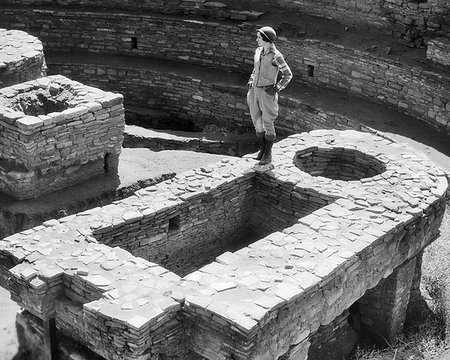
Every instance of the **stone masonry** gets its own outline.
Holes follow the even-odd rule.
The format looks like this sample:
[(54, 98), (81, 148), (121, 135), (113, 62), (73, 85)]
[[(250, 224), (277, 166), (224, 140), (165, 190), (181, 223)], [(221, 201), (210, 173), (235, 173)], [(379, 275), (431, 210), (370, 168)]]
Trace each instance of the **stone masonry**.
[(38, 78), (45, 76), (47, 68), (46, 67), (42, 42), (37, 38), (29, 34), (19, 30), (8, 30), (0, 28), (0, 88)]
[[(192, 122), (202, 128), (214, 121), (215, 125), (225, 127), (229, 129), (244, 129), (253, 131), (245, 98), (247, 89), (243, 88), (246, 78), (234, 79), (228, 74), (228, 83), (217, 75), (213, 82), (194, 72), (188, 75), (181, 75), (169, 72), (162, 72), (135, 68), (129, 63), (126, 71), (120, 66), (84, 64), (75, 63), (68, 60), (66, 64), (53, 64), (53, 70), (84, 83), (89, 83), (95, 86), (111, 90), (115, 88), (120, 90), (127, 102), (127, 113), (133, 113), (133, 105), (147, 104), (148, 108), (161, 110)], [(332, 128), (341, 130), (348, 129), (360, 130), (362, 126), (359, 120), (325, 110), (318, 111), (314, 108), (284, 93), (280, 95), (279, 103), (280, 107), (277, 134), (284, 135), (308, 131), (319, 128), (323, 129)]]
[(0, 89), (0, 145), (2, 152), (0, 163), (0, 190), (18, 199), (31, 198), (83, 181), (108, 171), (116, 171), (123, 138), (124, 120), (123, 96), (86, 86), (62, 76), (50, 76)]
[(448, 18), (450, 11), (448, 0), (411, 1), (403, 0), (387, 0), (376, 2), (370, 0), (348, 1), (313, 0), (246, 0), (245, 6), (238, 10), (234, 9), (229, 5), (227, 0), (220, 1), (194, 0), (175, 0), (168, 2), (163, 1), (109, 0), (99, 0), (95, 2), (83, 0), (67, 0), (63, 1), (53, 0), (3, 0), (4, 6), (22, 6), (27, 7), (40, 6), (47, 8), (64, 5), (63, 6), (89, 10), (115, 9), (120, 11), (138, 8), (140, 13), (145, 12), (160, 12), (166, 14), (178, 14), (204, 16), (215, 19), (240, 20), (245, 21), (257, 19), (263, 13), (252, 9), (265, 9), (281, 8), (291, 11), (296, 11), (314, 16), (338, 19), (341, 23), (349, 25), (364, 24), (378, 27), (387, 32), (391, 32), (396, 35), (407, 34), (412, 30), (419, 33), (429, 33), (450, 36), (450, 25)]
[(411, 269), (414, 260), (437, 235), (444, 211), (448, 183), (444, 173), (425, 157), (405, 146), (375, 135), (353, 131), (318, 130), (290, 136), (274, 146), (274, 170), (262, 173), (255, 171), (251, 158), (228, 160), (181, 174), (172, 179), (138, 191), (129, 198), (57, 220), (50, 220), (37, 227), (0, 240), (1, 284), (9, 288), (14, 300), (41, 321), (44, 337), (40, 349), (48, 360), (57, 345), (54, 333), (63, 334), (106, 359), (230, 359), (315, 359), (320, 342), (331, 338), (328, 324), (345, 324), (349, 308), (360, 299), (369, 308), (381, 308), (390, 316), (380, 317), (367, 311), (361, 313), (367, 330), (393, 337), (401, 329), (414, 273)]
[[(90, 54), (99, 54), (116, 56), (123, 55), (139, 58), (163, 59), (179, 63), (194, 64), (227, 71), (250, 74), (254, 48), (254, 31), (263, 24), (243, 22), (238, 25), (208, 21), (195, 20), (149, 14), (114, 13), (114, 22), (111, 21), (111, 13), (68, 10), (50, 10), (11, 9), (0, 14), (0, 21), (11, 27), (20, 20), (21, 28), (34, 34), (44, 41), (49, 50), (58, 53), (85, 51)], [(276, 43), (287, 59), (294, 74), (294, 81), (303, 82), (356, 94), (422, 120), (443, 133), (450, 133), (450, 98), (449, 75), (433, 69), (425, 71), (421, 66), (405, 66), (389, 56), (382, 57), (360, 49), (353, 49), (342, 45), (316, 39), (280, 37)], [(141, 87), (142, 71), (120, 67), (109, 70), (106, 74), (118, 78), (110, 83), (122, 88), (132, 82)], [(92, 82), (108, 82), (103, 64), (88, 65), (86, 69), (88, 73), (77, 76), (78, 68), (64, 74), (71, 78), (84, 82), (83, 76), (92, 77)], [(182, 90), (189, 92), (190, 96), (203, 97), (188, 85)], [(54, 70), (58, 73), (68, 69), (58, 63)], [(145, 86), (154, 91), (151, 82), (144, 82)], [(157, 97), (164, 98), (164, 92), (157, 92)], [(246, 79), (241, 84), (241, 89), (245, 89)]]
[(445, 38), (439, 38), (437, 39), (433, 39), (428, 42), (427, 49), (427, 58), (437, 63), (442, 65), (449, 66), (450, 64), (450, 40)]

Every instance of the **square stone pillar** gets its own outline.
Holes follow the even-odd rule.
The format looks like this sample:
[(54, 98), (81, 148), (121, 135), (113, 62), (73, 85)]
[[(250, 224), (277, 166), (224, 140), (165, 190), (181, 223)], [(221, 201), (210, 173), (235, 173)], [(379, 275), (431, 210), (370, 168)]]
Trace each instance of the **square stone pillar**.
[(385, 342), (390, 342), (396, 338), (402, 330), (406, 317), (406, 313), (416, 268), (417, 259), (415, 257), (407, 261), (397, 268), (394, 271), (390, 276), (380, 281), (378, 285), (373, 288), (368, 290), (358, 302), (362, 329), (373, 335), (376, 341)]

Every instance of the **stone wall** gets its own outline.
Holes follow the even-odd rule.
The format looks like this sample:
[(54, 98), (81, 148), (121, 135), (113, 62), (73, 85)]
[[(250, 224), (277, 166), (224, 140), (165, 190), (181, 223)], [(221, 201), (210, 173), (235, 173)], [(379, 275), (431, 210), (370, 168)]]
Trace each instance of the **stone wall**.
[(353, 349), (358, 339), (356, 330), (350, 325), (349, 320), (351, 316), (348, 310), (346, 310), (329, 324), (320, 328), (311, 338), (311, 345), (309, 349), (309, 353), (308, 360), (329, 360), (344, 359)]
[(123, 147), (128, 148), (147, 148), (155, 152), (166, 150), (184, 150), (204, 153), (219, 154), (225, 154), (233, 156), (243, 156), (252, 152), (255, 152), (258, 148), (257, 140), (254, 135), (254, 131), (243, 134), (226, 133), (224, 129), (220, 129), (224, 132), (218, 135), (215, 131), (189, 134), (183, 133), (165, 133), (132, 125), (126, 125), (125, 127)]
[[(406, 68), (397, 63), (385, 61), (356, 51), (310, 40), (303, 43), (300, 48), (304, 57), (293, 56), (299, 48), (287, 43), (282, 45), (298, 80), (355, 93), (425, 121), (431, 126), (447, 133), (450, 128), (450, 91), (447, 78), (436, 73), (422, 71), (418, 68)], [(118, 66), (90, 64), (81, 65), (72, 62), (67, 64), (52, 63), (50, 67), (52, 72), (59, 72), (83, 82), (108, 89), (116, 88), (125, 95), (126, 105), (146, 104), (150, 108), (165, 109), (178, 116), (196, 122), (201, 128), (211, 121), (211, 114), (215, 114), (215, 124), (227, 127), (232, 122), (235, 127), (249, 127), (247, 106), (244, 102), (246, 88), (241, 84), (228, 84), (221, 82), (212, 83), (199, 77), (185, 76), (174, 73), (161, 73), (130, 67), (125, 71)], [(282, 92), (280, 96), (280, 121), (278, 127), (281, 135), (320, 128), (357, 128), (358, 122), (354, 119), (344, 118), (340, 115), (314, 108), (286, 95)], [(314, 77), (307, 76), (309, 66), (314, 68)]]
[(32, 198), (88, 179), (108, 171), (116, 171), (123, 138), (124, 118), (123, 99), (121, 95), (104, 92), (98, 89), (85, 86), (62, 76), (52, 76), (0, 89), (0, 143), (2, 154), (0, 166), (0, 186), (2, 191), (19, 199)]
[(0, 28), (0, 88), (27, 81), (36, 79), (45, 76), (47, 70), (43, 50), (43, 45), (39, 39), (22, 31), (16, 30), (8, 30)]
[[(428, 33), (450, 37), (450, 21), (448, 20), (450, 12), (450, 5), (444, 0), (434, 0), (413, 2), (405, 0), (388, 0), (375, 2), (366, 0), (356, 2), (350, 1), (324, 0), (317, 1), (309, 0), (301, 0), (291, 1), (287, 0), (267, 1), (246, 0), (245, 5), (227, 4), (227, 0), (220, 2), (214, 2), (203, 0), (179, 0), (168, 3), (163, 1), (149, 1), (139, 2), (135, 0), (120, 1), (116, 0), (110, 1), (101, 0), (94, 3), (83, 0), (68, 0), (63, 2), (54, 0), (4, 0), (2, 6), (49, 7), (73, 8), (89, 10), (117, 10), (126, 11), (155, 12), (166, 14), (186, 14), (204, 16), (212, 19), (255, 20), (268, 9), (281, 9), (313, 16), (333, 19), (347, 25), (366, 25), (378, 27), (386, 32), (391, 32), (408, 36), (421, 35)], [(251, 9), (265, 9), (261, 12)]]
[[(215, 259), (218, 255), (234, 247), (239, 248), (245, 233), (252, 233), (252, 227), (257, 224), (252, 224), (251, 218), (254, 206), (254, 178), (249, 175), (210, 190), (206, 196), (195, 196), (177, 205), (175, 204), (160, 211), (156, 211), (137, 222), (135, 221), (115, 227), (107, 232), (102, 231), (93, 234), (99, 241), (112, 247), (120, 247), (138, 256), (159, 264), (179, 275), (183, 276), (196, 270)], [(204, 185), (208, 188), (208, 178), (211, 170), (206, 168), (201, 172), (205, 177), (205, 185), (196, 180), (196, 176), (194, 172), (186, 177), (186, 182), (178, 181), (179, 192), (185, 191), (195, 193), (196, 187)], [(148, 194), (155, 192), (157, 188), (147, 190)]]
[(423, 36), (424, 34), (438, 34), (446, 37), (450, 37), (450, 22), (449, 18), (450, 12), (450, 7), (448, 1), (444, 0), (411, 1), (403, 0), (386, 0), (382, 2), (382, 8), (385, 16), (389, 18), (392, 23), (395, 30), (401, 34), (407, 35), (414, 39), (415, 36)]
[[(181, 276), (191, 273), (211, 262), (222, 253), (229, 251), (236, 251), (248, 245), (251, 241), (291, 226), (299, 218), (309, 214), (331, 202), (332, 198), (317, 193), (298, 190), (291, 184), (275, 184), (263, 178), (256, 184), (253, 174), (249, 173), (243, 177), (210, 190), (206, 196), (199, 196), (186, 200), (183, 204), (175, 205), (147, 216), (138, 222), (131, 222), (105, 232), (93, 233), (97, 240), (109, 246), (122, 248), (137, 256), (159, 264)], [(199, 182), (190, 181), (195, 178), (195, 173), (187, 174), (187, 183), (177, 181), (179, 190), (193, 191), (195, 186), (199, 186)], [(207, 176), (211, 169), (206, 168), (201, 171)], [(156, 191), (156, 187), (147, 191)]]
[[(0, 19), (10, 26), (16, 25), (33, 31), (52, 51), (61, 52), (86, 50), (90, 52), (114, 55), (131, 55), (139, 57), (151, 56), (153, 58), (170, 60), (249, 74), (251, 70), (255, 26), (247, 23), (238, 26), (215, 23), (145, 15), (141, 15), (138, 20), (133, 14), (116, 14), (114, 29), (110, 24), (110, 13), (86, 13), (66, 12), (53, 10), (27, 11), (7, 10), (0, 15)], [(449, 132), (450, 104), (450, 89), (447, 75), (425, 71), (419, 67), (406, 67), (388, 58), (380, 58), (368, 53), (314, 40), (297, 41), (279, 39), (279, 47), (284, 54), (294, 73), (294, 80), (308, 82), (358, 94), (427, 122), (432, 126), (444, 132)], [(127, 76), (127, 68), (110, 70), (109, 77), (127, 77), (127, 82), (133, 82), (133, 76)], [(90, 75), (96, 74), (96, 69), (87, 69)], [(104, 82), (105, 72), (100, 72), (100, 76)], [(132, 46), (135, 37), (137, 49)], [(157, 100), (161, 94), (153, 94)], [(55, 71), (64, 70), (57, 67)]]
[(186, 13), (198, 11), (198, 9), (204, 5), (205, 0), (178, 0), (172, 1), (168, 5), (166, 1), (154, 1), (146, 0), (142, 1), (136, 0), (128, 0), (124, 1), (114, 0), (101, 0), (94, 2), (87, 0), (66, 0), (62, 1), (58, 0), (21, 0), (17, 1), (11, 0), (5, 0), (1, 5), (32, 7), (53, 7), (76, 8), (85, 10), (92, 9), (100, 9), (104, 10), (109, 9), (136, 10), (143, 11), (152, 11), (168, 13)]
[(450, 66), (450, 40), (443, 38), (439, 38), (437, 39), (433, 39), (428, 41), (427, 46), (427, 58), (439, 64), (446, 66)]
[[(375, 2), (368, 0), (357, 1), (321, 0), (317, 1), (311, 0), (280, 0), (274, 1), (264, 0), (257, 3), (264, 4), (268, 9), (275, 5), (280, 8), (313, 16), (333, 19), (343, 24), (352, 25), (369, 25), (383, 28), (387, 31), (390, 25), (390, 19), (386, 16), (381, 2)], [(249, 3), (255, 3), (258, 1), (254, 0)]]
[[(51, 63), (51, 73), (60, 73), (86, 84), (99, 87), (106, 90), (118, 91), (124, 95), (127, 112), (133, 114), (133, 106), (147, 104), (148, 109), (153, 109), (166, 112), (180, 121), (192, 122), (202, 129), (213, 121), (215, 125), (231, 130), (239, 130), (244, 131), (253, 129), (245, 100), (247, 89), (242, 85), (247, 77), (241, 77), (236, 81), (225, 82), (206, 79), (201, 76), (184, 75), (175, 73), (153, 71), (149, 69), (140, 69), (130, 66), (125, 70), (117, 65), (83, 64), (72, 63), (62, 64)], [(281, 93), (279, 101), (280, 106), (279, 119), (277, 126), (277, 131), (280, 135), (284, 135), (321, 128), (326, 129), (354, 129), (359, 130), (364, 128), (358, 120), (320, 109), (316, 109), (298, 100)]]
[(209, 18), (239, 20), (253, 20), (263, 13), (252, 9), (264, 9), (264, 13), (268, 9), (287, 9), (311, 15), (336, 19), (347, 24), (368, 24), (383, 26), (388, 25), (388, 19), (384, 17), (381, 7), (366, 0), (355, 4), (351, 2), (322, 1), (314, 2), (310, 0), (304, 1), (288, 1), (284, 0), (270, 1), (264, 1), (247, 0), (244, 6), (235, 4), (227, 5), (227, 1), (217, 2), (202, 0), (195, 0), (189, 1), (179, 0), (168, 3), (163, 1), (145, 1), (141, 2), (134, 0), (121, 1), (115, 0), (111, 1), (101, 0), (94, 3), (86, 0), (68, 0), (63, 2), (55, 0), (6, 0), (2, 5), (7, 6), (44, 7), (42, 8), (52, 7), (73, 8), (89, 10), (111, 10), (134, 11), (138, 8), (140, 12), (157, 12), (165, 14), (185, 14), (205, 16)]
[[(286, 44), (289, 49), (284, 52), (291, 55), (295, 68), (304, 70), (299, 72), (304, 74), (313, 71), (313, 76), (305, 76), (301, 79), (321, 85), (353, 92), (371, 100), (388, 106), (406, 114), (425, 121), (431, 126), (447, 133), (450, 131), (450, 89), (446, 75), (423, 70), (419, 67), (410, 67), (391, 60), (378, 58), (367, 53), (313, 40), (306, 40), (298, 47)], [(295, 51), (300, 51), (303, 57), (299, 59), (293, 56)]]
[[(314, 16), (334, 19), (344, 24), (351, 25), (366, 25), (378, 27), (384, 32), (413, 37), (415, 35), (423, 36), (425, 34), (439, 34), (448, 37), (450, 36), (450, 6), (447, 1), (443, 0), (414, 1), (402, 0), (390, 0), (376, 1), (364, 0), (354, 1), (322, 0), (318, 1), (310, 0), (297, 0), (293, 1), (285, 0), (277, 0), (275, 3), (280, 8), (307, 14)], [(258, 3), (265, 4), (267, 8), (273, 7), (275, 2), (267, 1), (258, 1)], [(246, 3), (254, 3), (247, 0)]]
[[(448, 183), (444, 173), (422, 155), (387, 139), (363, 133), (318, 130), (289, 137), (274, 146), (274, 171), (260, 174), (253, 169), (254, 161), (250, 159), (233, 159), (181, 174), (171, 180), (138, 191), (130, 198), (64, 218), (45, 222), (42, 226), (0, 240), (1, 267), (9, 280), (3, 278), (1, 283), (8, 283), (14, 301), (47, 323), (56, 322), (58, 331), (73, 335), (78, 342), (108, 359), (151, 359), (159, 356), (171, 359), (193, 353), (212, 360), (225, 358), (271, 360), (283, 357), (289, 359), (308, 359), (308, 351), (332, 341), (326, 329), (337, 317), (336, 324), (342, 324), (347, 309), (384, 278), (392, 277), (395, 284), (389, 290), (394, 295), (399, 288), (404, 295), (409, 294), (408, 283), (403, 281), (404, 266), (435, 238), (444, 212)], [(253, 213), (273, 208), (264, 215), (268, 222), (283, 211), (293, 220), (300, 216), (294, 224), (259, 239), (249, 239), (249, 246), (217, 256), (216, 260), (181, 278), (169, 270), (117, 247), (124, 242), (148, 241), (158, 254), (158, 239), (151, 234), (189, 229), (187, 241), (195, 240), (189, 233), (215, 237), (202, 231), (210, 228), (208, 222), (195, 220), (196, 214), (212, 211), (212, 221), (222, 224), (239, 223), (241, 216), (248, 217), (245, 192), (261, 191), (261, 199), (268, 199), (269, 205), (260, 205), (256, 199)], [(308, 149), (334, 149), (336, 154), (344, 147), (344, 159), (352, 152), (366, 155), (367, 165), (375, 159), (384, 166), (350, 181), (309, 174), (300, 170), (293, 160)], [(402, 313), (390, 306), (384, 308), (394, 319), (379, 322), (384, 330), (402, 321)], [(234, 202), (235, 206), (224, 208), (223, 219), (216, 216), (221, 210), (221, 199)], [(192, 223), (187, 228), (180, 209), (189, 209)], [(158, 213), (167, 216), (156, 221)], [(177, 244), (185, 238), (172, 238)], [(193, 255), (178, 253), (179, 257)], [(100, 242), (108, 241), (113, 247)]]
[(8, 7), (33, 7), (52, 8), (56, 7), (78, 9), (98, 11), (111, 10), (142, 13), (143, 12), (153, 12), (176, 15), (190, 15), (203, 16), (208, 18), (225, 20), (224, 19), (243, 21), (244, 20), (255, 20), (263, 13), (261, 12), (252, 10), (247, 7), (239, 10), (220, 2), (201, 0), (173, 0), (169, 2), (165, 1), (149, 1), (129, 0), (125, 1), (115, 0), (110, 1), (104, 0), (95, 1), (95, 2), (83, 0), (68, 0), (64, 1), (54, 0), (22, 0), (18, 1), (10, 0), (5, 0), (1, 5)]
[[(384, 279), (374, 288), (367, 291), (362, 298), (358, 300), (358, 306), (360, 314), (360, 320), (363, 328), (368, 328), (379, 343), (389, 339), (393, 339), (395, 335), (400, 333), (405, 321), (407, 308), (410, 298), (410, 294), (417, 259), (413, 258), (394, 271), (394, 276)], [(408, 246), (408, 239), (404, 239), (404, 243), (400, 242), (399, 250), (402, 251), (401, 246)], [(388, 323), (389, 327), (384, 326)], [(396, 319), (401, 319), (401, 321), (395, 320)]]

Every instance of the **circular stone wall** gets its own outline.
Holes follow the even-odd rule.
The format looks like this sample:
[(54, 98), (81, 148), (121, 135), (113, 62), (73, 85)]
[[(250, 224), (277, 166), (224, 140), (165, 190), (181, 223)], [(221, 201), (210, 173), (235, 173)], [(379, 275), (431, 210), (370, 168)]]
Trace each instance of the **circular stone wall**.
[(384, 172), (386, 168), (382, 162), (374, 157), (354, 149), (340, 148), (310, 148), (297, 152), (294, 159), (294, 165), (301, 170), (313, 176), (320, 176), (336, 180), (342, 180), (347, 181), (358, 180), (375, 176)]
[(42, 43), (39, 39), (25, 32), (17, 30), (8, 30), (0, 28), (0, 88), (27, 81), (36, 79), (46, 75), (46, 67)]

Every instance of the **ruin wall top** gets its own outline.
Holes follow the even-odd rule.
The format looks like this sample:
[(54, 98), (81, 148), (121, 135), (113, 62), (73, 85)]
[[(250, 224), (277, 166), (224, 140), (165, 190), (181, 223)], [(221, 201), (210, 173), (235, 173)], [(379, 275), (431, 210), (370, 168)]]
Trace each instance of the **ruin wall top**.
[[(274, 147), (275, 170), (261, 174), (254, 171), (252, 159), (229, 160), (182, 174), (173, 179), (139, 191), (130, 198), (61, 219), (47, 221), (43, 225), (8, 237), (0, 241), (3, 286), (8, 284), (14, 300), (41, 319), (56, 317), (61, 328), (85, 345), (108, 359), (150, 358), (158, 354), (168, 353), (186, 343), (191, 350), (209, 359), (276, 359), (294, 346), (307, 346), (309, 337), (322, 325), (328, 324), (371, 288), (435, 239), (444, 210), (448, 184), (445, 174), (424, 156), (385, 138), (353, 131), (315, 131), (291, 136)], [(237, 189), (248, 191), (262, 186), (275, 204), (287, 203), (308, 205), (313, 202), (321, 206), (281, 231), (277, 231), (233, 253), (226, 252), (207, 265), (181, 278), (171, 271), (119, 248), (120, 244), (137, 253), (144, 247), (155, 250), (166, 242), (170, 233), (183, 233), (190, 226), (199, 231), (210, 223), (201, 210), (209, 206), (219, 212), (226, 204), (222, 197), (230, 196), (231, 202), (242, 201)], [(243, 206), (231, 206), (219, 220), (235, 222), (235, 213)], [(176, 243), (163, 245), (175, 248), (184, 237), (176, 237)], [(197, 241), (204, 236), (194, 236)]]
[(45, 76), (46, 72), (46, 67), (42, 42), (37, 38), (23, 31), (17, 30), (9, 30), (0, 28), (0, 88)]

